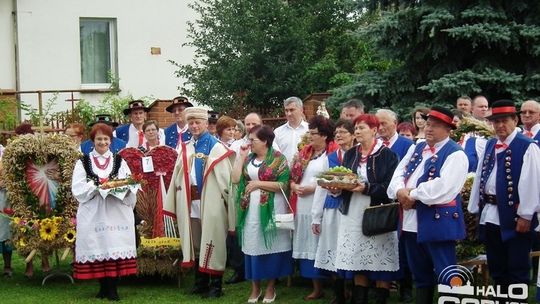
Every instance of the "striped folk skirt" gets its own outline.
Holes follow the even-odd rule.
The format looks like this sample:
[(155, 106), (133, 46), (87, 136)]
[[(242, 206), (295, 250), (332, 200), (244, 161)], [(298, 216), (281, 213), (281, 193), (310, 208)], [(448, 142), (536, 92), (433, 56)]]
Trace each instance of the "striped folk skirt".
[(82, 280), (97, 279), (109, 277), (116, 277), (127, 276), (137, 274), (137, 265), (136, 258), (130, 258), (132, 259), (109, 260), (92, 262), (82, 263), (74, 263), (74, 278)]

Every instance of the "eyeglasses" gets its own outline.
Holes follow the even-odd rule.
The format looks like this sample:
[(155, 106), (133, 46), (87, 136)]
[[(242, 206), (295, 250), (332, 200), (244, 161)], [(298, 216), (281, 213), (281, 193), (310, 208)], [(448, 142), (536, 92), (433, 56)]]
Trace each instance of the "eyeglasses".
[(252, 142), (261, 141), (260, 139), (256, 138), (248, 138), (247, 140), (248, 142)]
[(343, 130), (338, 130), (340, 131), (335, 131), (334, 133), (335, 135), (340, 134), (347, 134), (350, 132)]

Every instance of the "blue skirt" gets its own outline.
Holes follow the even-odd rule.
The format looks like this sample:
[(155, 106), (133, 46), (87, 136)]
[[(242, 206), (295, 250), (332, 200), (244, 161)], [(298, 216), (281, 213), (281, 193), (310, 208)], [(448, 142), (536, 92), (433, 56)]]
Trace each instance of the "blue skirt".
[(245, 276), (246, 280), (268, 280), (288, 276), (292, 274), (293, 268), (292, 250), (284, 252), (253, 256), (245, 254)]
[(321, 279), (329, 277), (319, 269), (314, 266), (315, 261), (314, 260), (302, 259), (298, 259), (299, 267), (300, 271), (300, 275), (305, 278), (312, 279)]

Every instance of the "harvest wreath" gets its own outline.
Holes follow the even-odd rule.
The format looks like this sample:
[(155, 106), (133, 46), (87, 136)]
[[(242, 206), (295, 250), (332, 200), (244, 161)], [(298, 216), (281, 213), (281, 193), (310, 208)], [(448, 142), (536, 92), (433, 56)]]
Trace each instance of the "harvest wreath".
[(36, 253), (49, 254), (53, 251), (74, 246), (75, 236), (75, 219), (77, 208), (77, 204), (71, 194), (71, 182), (74, 165), (80, 155), (74, 143), (68, 136), (61, 134), (44, 134), (36, 135), (28, 134), (18, 136), (9, 142), (3, 155), (4, 178), (9, 200), (11, 205), (12, 229), (13, 234), (12, 243), (21, 256), (26, 256), (29, 261)]

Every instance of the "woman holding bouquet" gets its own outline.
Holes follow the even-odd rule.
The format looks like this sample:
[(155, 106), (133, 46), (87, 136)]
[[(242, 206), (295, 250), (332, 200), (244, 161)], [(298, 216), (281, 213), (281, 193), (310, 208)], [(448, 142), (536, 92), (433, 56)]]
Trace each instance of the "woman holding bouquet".
[(74, 277), (78, 279), (98, 279), (100, 283), (100, 290), (96, 297), (115, 301), (119, 300), (117, 289), (118, 277), (137, 274), (134, 222), (133, 210), (136, 200), (136, 188), (131, 187), (103, 190), (99, 186), (109, 180), (127, 178), (130, 174), (129, 168), (124, 160), (118, 155), (111, 152), (110, 147), (112, 136), (112, 128), (102, 123), (97, 123), (91, 129), (90, 136), (95, 148), (90, 154), (82, 157), (75, 165), (72, 182), (72, 192), (74, 197), (79, 203), (77, 214), (77, 236), (75, 250)]
[(396, 231), (373, 236), (365, 236), (362, 231), (362, 223), (364, 212), (367, 207), (390, 202), (387, 196), (386, 191), (398, 162), (397, 156), (379, 140), (376, 139), (379, 123), (377, 117), (372, 114), (362, 114), (355, 119), (355, 136), (359, 145), (346, 152), (343, 159), (343, 166), (349, 168), (358, 175), (358, 185), (350, 191), (343, 190), (340, 222), (337, 236), (336, 269), (354, 272), (353, 303), (368, 303), (367, 294), (369, 287), (369, 280), (376, 281), (376, 289), (375, 302), (379, 304), (386, 303), (389, 293), (390, 282), (399, 278), (398, 272), (399, 266), (398, 241)]
[[(289, 170), (286, 157), (271, 147), (275, 136), (272, 129), (268, 126), (256, 126), (251, 129), (248, 135), (249, 145), (242, 146), (239, 155), (236, 159), (232, 176), (233, 182), (238, 184), (238, 198), (237, 203), (238, 215), (236, 232), (245, 256), (245, 275), (247, 279), (252, 281), (252, 289), (247, 303), (256, 303), (263, 293), (259, 282), (265, 278), (268, 282), (264, 295), (263, 303), (273, 303), (276, 297), (275, 279), (292, 274), (292, 253), (290, 232), (285, 230), (277, 230), (275, 222), (275, 214), (288, 213), (289, 208), (283, 195), (288, 185), (289, 177)], [(252, 153), (248, 153), (251, 147)]]
[(293, 242), (293, 258), (299, 259), (300, 272), (301, 276), (313, 280), (313, 291), (303, 299), (308, 300), (315, 300), (323, 297), (322, 285), (320, 279), (324, 277), (314, 266), (318, 243), (318, 236), (312, 232), (312, 216), (311, 212), (314, 199), (314, 194), (317, 184), (317, 176), (328, 169), (328, 159), (327, 155), (335, 151), (338, 147), (334, 140), (334, 127), (332, 122), (328, 119), (322, 116), (315, 116), (309, 120), (308, 131), (310, 142), (297, 153), (293, 160), (291, 170), (291, 188), (292, 192), (291, 203), (294, 209), (296, 205), (295, 228)]

